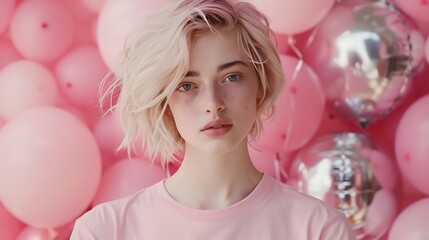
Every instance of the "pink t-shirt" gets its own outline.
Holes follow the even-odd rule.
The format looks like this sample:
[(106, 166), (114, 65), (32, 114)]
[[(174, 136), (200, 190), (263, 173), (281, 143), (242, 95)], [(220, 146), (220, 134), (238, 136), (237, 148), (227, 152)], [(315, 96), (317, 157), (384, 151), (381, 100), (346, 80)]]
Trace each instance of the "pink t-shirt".
[(126, 198), (98, 205), (77, 220), (71, 237), (72, 240), (162, 240), (182, 239), (191, 240), (275, 240), (346, 240), (355, 239), (349, 222), (341, 212), (317, 199), (300, 193), (288, 186), (265, 174), (255, 189), (243, 200), (226, 208), (215, 210), (205, 210), (190, 208), (175, 201), (166, 191), (162, 181), (131, 196)]

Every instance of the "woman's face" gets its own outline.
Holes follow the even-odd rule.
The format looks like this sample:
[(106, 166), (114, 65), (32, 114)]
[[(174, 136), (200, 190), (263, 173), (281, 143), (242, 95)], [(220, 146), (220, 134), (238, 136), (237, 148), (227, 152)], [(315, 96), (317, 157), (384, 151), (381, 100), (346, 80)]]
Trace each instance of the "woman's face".
[(204, 152), (225, 153), (233, 150), (237, 146), (247, 140), (249, 132), (253, 126), (257, 116), (257, 101), (259, 89), (259, 81), (255, 69), (242, 52), (240, 46), (237, 45), (236, 36), (233, 32), (221, 29), (218, 33), (208, 32), (198, 36), (190, 52), (190, 64), (189, 71), (176, 88), (169, 101), (169, 108), (178, 130), (185, 142), (186, 149), (193, 148)]

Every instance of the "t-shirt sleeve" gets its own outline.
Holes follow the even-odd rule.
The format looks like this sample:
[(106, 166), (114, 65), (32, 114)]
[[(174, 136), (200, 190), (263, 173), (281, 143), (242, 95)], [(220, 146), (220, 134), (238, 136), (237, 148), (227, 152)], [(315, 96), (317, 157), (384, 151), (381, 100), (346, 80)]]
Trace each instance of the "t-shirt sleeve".
[(338, 215), (331, 218), (330, 221), (327, 221), (322, 230), (321, 236), (320, 240), (355, 240), (356, 238), (353, 232), (351, 224), (345, 217), (343, 214), (338, 214)]
[(78, 221), (76, 221), (71, 235), (70, 240), (81, 240), (85, 239), (90, 240), (95, 240), (99, 238), (91, 232), (89, 228), (82, 224)]
[(114, 239), (114, 227), (111, 222), (112, 217), (108, 213), (105, 209), (94, 209), (86, 213), (76, 220), (71, 236), (70, 240), (101, 240), (101, 239), (105, 240)]

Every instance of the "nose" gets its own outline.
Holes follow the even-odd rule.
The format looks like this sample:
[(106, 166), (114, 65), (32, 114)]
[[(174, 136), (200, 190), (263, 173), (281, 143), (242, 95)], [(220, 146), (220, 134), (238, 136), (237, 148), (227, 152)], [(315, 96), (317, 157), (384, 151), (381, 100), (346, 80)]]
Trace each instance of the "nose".
[(215, 86), (210, 86), (205, 92), (205, 103), (204, 108), (205, 112), (210, 113), (215, 113), (223, 111), (225, 108), (225, 104), (224, 104), (222, 92)]

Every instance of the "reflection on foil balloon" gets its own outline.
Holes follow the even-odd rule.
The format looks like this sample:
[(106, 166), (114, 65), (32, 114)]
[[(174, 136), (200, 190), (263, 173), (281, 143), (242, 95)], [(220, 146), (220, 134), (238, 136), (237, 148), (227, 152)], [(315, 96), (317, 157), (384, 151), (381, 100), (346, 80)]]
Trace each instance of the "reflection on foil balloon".
[(409, 30), (406, 26), (403, 16), (388, 3), (383, 1), (342, 1), (333, 8), (326, 18), (316, 27), (312, 35), (308, 40), (304, 55), (304, 59), (318, 74), (322, 82), (328, 102), (339, 116), (345, 119), (356, 121), (363, 128), (367, 127), (369, 123), (373, 122), (386, 115), (397, 105), (405, 93), (408, 86), (409, 78), (412, 68), (412, 54)]
[[(357, 239), (376, 239), (387, 231), (392, 223), (396, 212), (396, 198), (391, 198), (389, 194), (394, 188), (391, 180), (394, 175), (388, 172), (391, 168), (389, 158), (379, 157), (384, 155), (374, 147), (366, 135), (348, 132), (344, 132), (324, 136), (317, 138), (312, 142), (301, 149), (291, 166), (289, 173), (291, 184), (299, 191), (322, 200), (343, 212), (353, 225)], [(391, 205), (381, 208), (379, 202), (373, 199), (383, 199), (382, 201), (390, 201)], [(373, 202), (377, 203), (371, 210)], [(372, 226), (366, 226), (369, 222)], [(380, 197), (376, 196), (380, 193)]]

